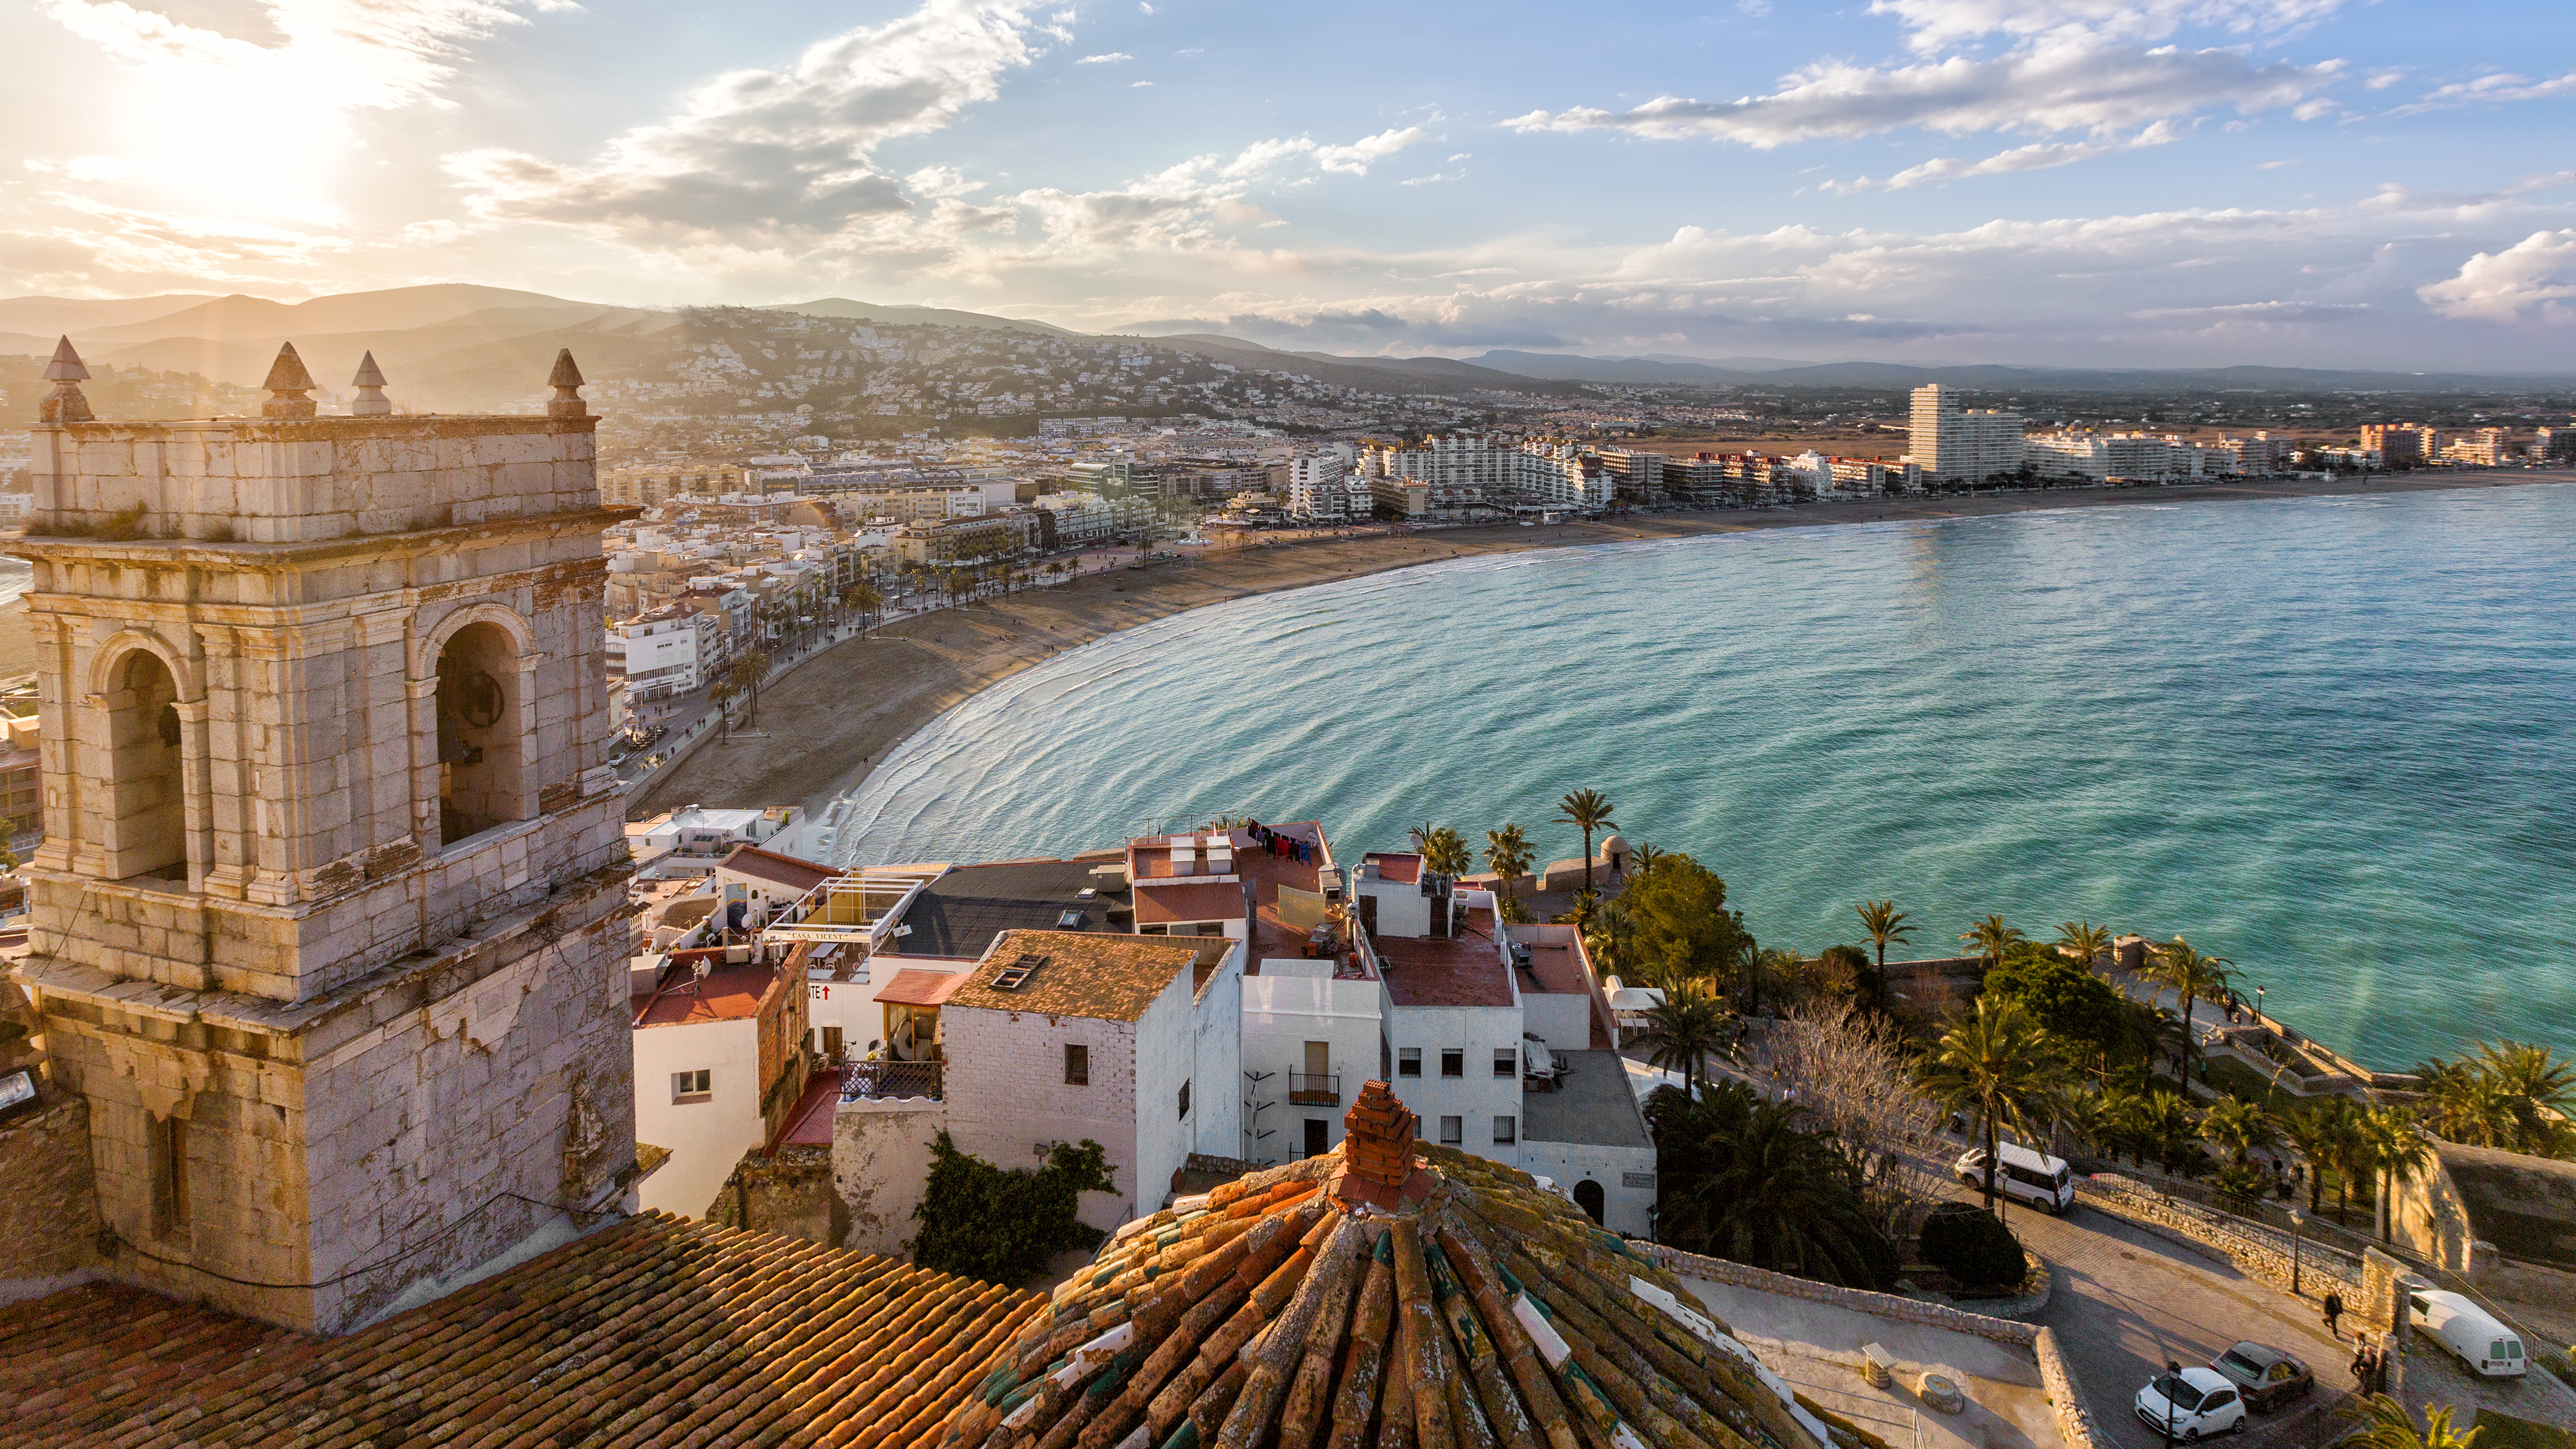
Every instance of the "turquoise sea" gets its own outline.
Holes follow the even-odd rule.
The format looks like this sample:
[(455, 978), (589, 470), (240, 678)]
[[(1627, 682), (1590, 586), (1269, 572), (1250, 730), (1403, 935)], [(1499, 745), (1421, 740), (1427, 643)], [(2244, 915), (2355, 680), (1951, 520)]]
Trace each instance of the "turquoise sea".
[(2080, 917), (2230, 956), (2284, 1019), (2383, 1068), (2499, 1033), (2576, 1049), (2576, 484), (2460, 492), (2070, 509), (1946, 523), (1827, 526), (1459, 560), (1197, 610), (1114, 636), (1040, 664), (950, 711), (897, 750), (851, 800), (850, 860), (991, 859), (1071, 851), (1225, 812), (1325, 820), (1341, 855), (1402, 846), (1413, 822), (1452, 824), (1470, 837), (1517, 819), (1549, 860), (1580, 853), (1548, 802), (1578, 786), (1606, 791), (1630, 840), (1690, 851), (1721, 872), (1759, 938), (1808, 950), (1858, 937), (1852, 903), (1891, 896), (1926, 927), (1912, 954), (1951, 954), (1953, 935), (1990, 910), (2042, 938)]

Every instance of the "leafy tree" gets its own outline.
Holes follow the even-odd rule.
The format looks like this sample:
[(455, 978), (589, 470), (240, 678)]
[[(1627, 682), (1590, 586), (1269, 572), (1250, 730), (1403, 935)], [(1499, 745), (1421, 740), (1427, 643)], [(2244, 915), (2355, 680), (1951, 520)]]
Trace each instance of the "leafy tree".
[(1054, 1255), (1066, 1249), (1091, 1249), (1106, 1236), (1077, 1218), (1080, 1193), (1117, 1191), (1103, 1146), (1086, 1138), (1077, 1145), (1057, 1143), (1040, 1169), (1001, 1168), (956, 1149), (948, 1133), (941, 1130), (932, 1145), (933, 1163), (922, 1199), (913, 1211), (923, 1230), (907, 1245), (921, 1267), (980, 1279), (1016, 1288), (1043, 1272)]
[(1598, 904), (1584, 926), (1584, 941), (1596, 967), (1603, 975), (1621, 977), (1624, 985), (1636, 968), (1634, 919), (1623, 895)]
[(2385, 1394), (2375, 1394), (2365, 1403), (2359, 1425), (2336, 1441), (2335, 1449), (2471, 1449), (2484, 1430), (2480, 1425), (2460, 1434), (2452, 1431), (2453, 1406), (2428, 1404), (2420, 1430), (2408, 1410), (2399, 1401)]
[(1713, 992), (1698, 980), (1680, 979), (1666, 985), (1664, 1002), (1647, 1011), (1648, 1027), (1629, 1043), (1645, 1052), (1647, 1062), (1664, 1069), (1681, 1071), (1690, 1094), (1696, 1098), (1705, 1057), (1723, 1049), (1727, 1036), (1728, 1014)]
[(1872, 988), (1873, 972), (1868, 954), (1856, 946), (1837, 944), (1826, 947), (1809, 963), (1808, 980), (1813, 988), (1824, 995), (1865, 1005), (1876, 1005)]
[(1890, 944), (1906, 942), (1914, 934), (1916, 927), (1908, 923), (1907, 913), (1898, 910), (1891, 901), (1862, 903), (1854, 908), (1864, 927), (1864, 932), (1875, 948), (1875, 969), (1869, 992), (1872, 1006), (1884, 1007), (1886, 953)]
[(1598, 790), (1586, 788), (1566, 794), (1559, 802), (1559, 814), (1554, 818), (1556, 822), (1572, 824), (1580, 830), (1583, 838), (1584, 870), (1584, 890), (1588, 893), (1594, 890), (1593, 837), (1596, 831), (1615, 828), (1616, 823), (1612, 818), (1614, 807)]
[(1974, 1288), (2019, 1287), (2027, 1273), (2027, 1261), (2021, 1243), (2001, 1220), (1966, 1203), (1941, 1203), (1926, 1219), (1918, 1235), (1918, 1248), (1923, 1261), (1937, 1267), (1962, 1286)]
[(1666, 1087), (1650, 1095), (1646, 1109), (1659, 1156), (1659, 1237), (1684, 1249), (1841, 1286), (1878, 1290), (1891, 1284), (1900, 1266), (1894, 1245), (1871, 1219), (1846, 1162), (1819, 1136), (1799, 1130), (1795, 1106), (1764, 1101), (1742, 1083), (1723, 1082), (1694, 1097)]
[(1731, 973), (1753, 944), (1739, 913), (1727, 909), (1725, 881), (1684, 852), (1661, 853), (1651, 873), (1634, 879), (1621, 897), (1634, 922), (1637, 962), (1663, 984), (1688, 979), (1716, 982)]
[(2050, 950), (2014, 951), (1985, 977), (1985, 993), (2020, 1002), (2044, 1030), (2070, 1050), (2097, 1061), (2106, 1073), (2114, 1050), (2127, 1044), (2126, 999), (2109, 983), (2087, 968), (2067, 961)]
[(1943, 1036), (1932, 1054), (1918, 1067), (1918, 1084), (1949, 1111), (1966, 1113), (1981, 1127), (1986, 1155), (1982, 1190), (1989, 1212), (1996, 1207), (2000, 1128), (2009, 1124), (2031, 1140), (2038, 1140), (2037, 1129), (2054, 1118), (2067, 1086), (2067, 1071), (2053, 1044), (2028, 1011), (2010, 998), (1980, 995), (1971, 1014)]

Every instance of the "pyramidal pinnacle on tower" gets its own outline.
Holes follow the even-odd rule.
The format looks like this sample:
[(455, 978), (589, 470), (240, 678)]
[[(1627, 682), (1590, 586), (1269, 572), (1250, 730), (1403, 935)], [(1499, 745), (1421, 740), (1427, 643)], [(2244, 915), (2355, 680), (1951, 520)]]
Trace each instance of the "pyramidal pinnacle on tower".
[(55, 384), (54, 391), (39, 403), (40, 421), (47, 424), (95, 421), (94, 417), (78, 384), (91, 376), (67, 336), (63, 335), (42, 375)]
[(386, 416), (392, 413), (392, 405), (382, 392), (386, 381), (370, 350), (365, 353), (351, 382), (357, 393), (350, 406), (351, 416)]
[(317, 406), (306, 394), (318, 386), (290, 342), (282, 344), (280, 352), (262, 385), (272, 395), (263, 405), (262, 416), (273, 419), (308, 419), (316, 416)]
[(583, 377), (568, 347), (560, 349), (547, 383), (554, 389), (555, 397), (546, 404), (548, 417), (578, 418), (590, 415), (578, 390), (585, 385)]

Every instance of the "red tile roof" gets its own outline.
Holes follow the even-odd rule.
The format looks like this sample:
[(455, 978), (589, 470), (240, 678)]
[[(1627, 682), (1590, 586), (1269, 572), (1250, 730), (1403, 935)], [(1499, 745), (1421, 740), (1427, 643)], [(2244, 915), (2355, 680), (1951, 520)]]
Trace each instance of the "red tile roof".
[(449, 1446), (582, 1445), (608, 1449), (749, 1443), (932, 1449), (944, 1418), (974, 1393), (1011, 1337), (1044, 1303), (1030, 1295), (790, 1238), (650, 1214), (612, 1226), (443, 1299), (340, 1339), (318, 1339), (120, 1285), (90, 1284), (0, 1309), (0, 1439), (47, 1446), (293, 1445), (321, 1449), (436, 1441)]
[(1139, 923), (1209, 921), (1244, 919), (1247, 914), (1247, 896), (1242, 882), (1167, 883), (1163, 881), (1138, 881), (1134, 896), (1134, 911)]

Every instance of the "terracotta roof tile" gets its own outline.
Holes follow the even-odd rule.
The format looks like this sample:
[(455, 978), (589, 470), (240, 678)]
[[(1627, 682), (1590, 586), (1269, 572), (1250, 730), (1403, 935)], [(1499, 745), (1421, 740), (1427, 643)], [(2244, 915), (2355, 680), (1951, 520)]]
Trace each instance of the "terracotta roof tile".
[(919, 1449), (980, 1381), (1014, 1330), (1042, 1306), (1029, 1295), (784, 1237), (650, 1215), (618, 1224), (436, 1302), (341, 1339), (318, 1339), (119, 1285), (86, 1285), (0, 1310), (0, 1443), (57, 1446), (297, 1445), (301, 1449), (352, 1449), (367, 1443), (436, 1442), (446, 1449), (551, 1444), (642, 1446), (749, 1443)]
[[(949, 995), (944, 1009), (975, 1008), (1123, 1021), (1138, 1019), (1176, 976), (1196, 966), (1202, 945), (1213, 952), (1228, 949), (1233, 944), (1223, 937), (1183, 937), (1017, 930), (998, 935), (983, 960), (968, 975), (967, 981)], [(1045, 959), (1018, 989), (1001, 989), (994, 984), (1002, 974), (1022, 964), (1024, 957)]]

